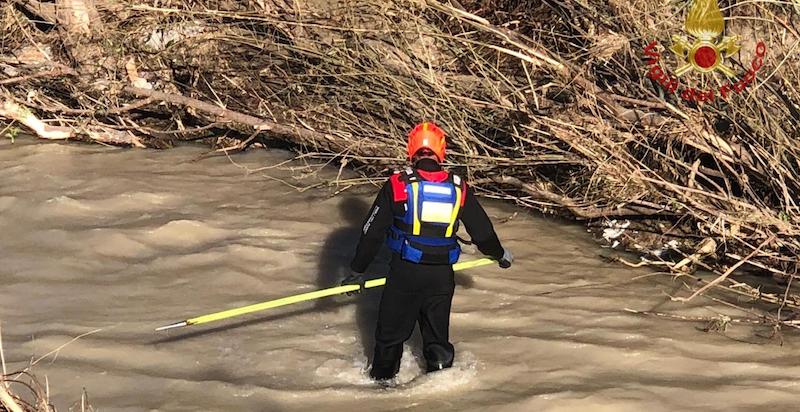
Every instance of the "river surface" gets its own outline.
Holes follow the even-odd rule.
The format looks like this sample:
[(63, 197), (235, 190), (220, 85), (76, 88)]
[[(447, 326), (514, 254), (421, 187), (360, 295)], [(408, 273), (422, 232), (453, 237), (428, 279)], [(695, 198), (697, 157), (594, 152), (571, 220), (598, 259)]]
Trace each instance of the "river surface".
[[(204, 150), (188, 147), (166, 151), (128, 150), (73, 144), (0, 141), (0, 318), (8, 370), (20, 369), (37, 360), (32, 372), (49, 383), (51, 401), (63, 411), (80, 398), (83, 388), (98, 411), (431, 411), (800, 411), (800, 336), (786, 334), (782, 347), (777, 339), (758, 338), (769, 331), (733, 324), (726, 334), (701, 332), (704, 324), (631, 314), (625, 308), (695, 316), (740, 313), (702, 298), (686, 303), (671, 302), (667, 295), (679, 293), (681, 283), (601, 259), (609, 251), (594, 242), (583, 227), (529, 215), (505, 204), (482, 199), (504, 244), (515, 252), (513, 268), (482, 267), (459, 273), (450, 333), (458, 354), (453, 369), (429, 375), (421, 374), (418, 336), (408, 343), (397, 388), (379, 389), (366, 377), (367, 355), (371, 350), (379, 288), (357, 297), (335, 297), (180, 330), (155, 333), (154, 328), (194, 316), (334, 285), (350, 260), (361, 221), (377, 188), (360, 186), (333, 196), (338, 186), (299, 191), (291, 186), (307, 186), (337, 177), (337, 168), (320, 169), (301, 162), (279, 165), (291, 156), (285, 152), (257, 150), (247, 154), (194, 161)], [(369, 273), (384, 274), (386, 258), (380, 257)], [(469, 247), (462, 260), (480, 257)], [(276, 166), (253, 174), (245, 169)], [(100, 329), (68, 344), (74, 337)]]

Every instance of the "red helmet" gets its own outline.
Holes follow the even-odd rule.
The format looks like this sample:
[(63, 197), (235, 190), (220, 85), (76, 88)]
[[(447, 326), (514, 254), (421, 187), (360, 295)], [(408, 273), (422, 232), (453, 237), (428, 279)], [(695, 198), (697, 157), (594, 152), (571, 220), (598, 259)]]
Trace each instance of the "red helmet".
[(433, 122), (423, 122), (414, 127), (408, 135), (408, 155), (411, 160), (417, 151), (423, 148), (427, 148), (434, 152), (440, 162), (443, 162), (445, 157), (445, 132)]

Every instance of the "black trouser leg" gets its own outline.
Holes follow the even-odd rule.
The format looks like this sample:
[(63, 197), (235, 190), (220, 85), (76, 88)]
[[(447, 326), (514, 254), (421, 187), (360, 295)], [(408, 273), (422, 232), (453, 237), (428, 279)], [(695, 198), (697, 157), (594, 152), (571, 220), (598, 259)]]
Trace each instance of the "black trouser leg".
[(449, 321), (451, 305), (453, 294), (440, 294), (429, 296), (424, 299), (420, 308), (419, 317), (419, 321), (421, 333), (423, 340), (423, 354), (426, 360), (427, 366), (427, 372), (430, 372), (451, 367), (454, 359), (454, 347), (449, 341)]
[(403, 343), (410, 337), (416, 322), (421, 298), (419, 294), (399, 291), (389, 284), (383, 292), (380, 304), (376, 331), (375, 348), (370, 376), (375, 379), (391, 379), (398, 373), (403, 350)]

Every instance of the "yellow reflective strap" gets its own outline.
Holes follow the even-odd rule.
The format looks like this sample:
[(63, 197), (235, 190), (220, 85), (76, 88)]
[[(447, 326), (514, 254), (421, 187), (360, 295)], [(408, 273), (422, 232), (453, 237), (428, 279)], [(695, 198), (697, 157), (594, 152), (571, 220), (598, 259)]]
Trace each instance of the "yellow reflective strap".
[(414, 182), (411, 184), (414, 204), (413, 205), (414, 210), (413, 217), (413, 222), (412, 235), (420, 235), (421, 231), (420, 215), (420, 209), (421, 203), (419, 200), (419, 182)]
[(445, 237), (451, 237), (458, 215), (460, 209), (461, 197), (462, 195), (460, 186), (456, 186), (456, 201), (452, 213), (449, 224), (445, 233)]

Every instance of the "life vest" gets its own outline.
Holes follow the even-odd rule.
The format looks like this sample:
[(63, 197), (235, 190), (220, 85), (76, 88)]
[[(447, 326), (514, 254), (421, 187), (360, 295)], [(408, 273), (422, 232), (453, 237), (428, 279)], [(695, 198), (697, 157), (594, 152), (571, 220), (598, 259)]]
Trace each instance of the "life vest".
[(409, 167), (404, 171), (393, 175), (391, 179), (395, 202), (403, 202), (404, 214), (395, 216), (393, 224), (390, 228), (387, 238), (387, 245), (393, 251), (399, 253), (402, 258), (415, 263), (432, 264), (453, 264), (457, 262), (461, 251), (456, 235), (458, 224), (466, 193), (466, 186), (458, 176), (445, 172), (447, 178), (441, 182), (427, 181)]

